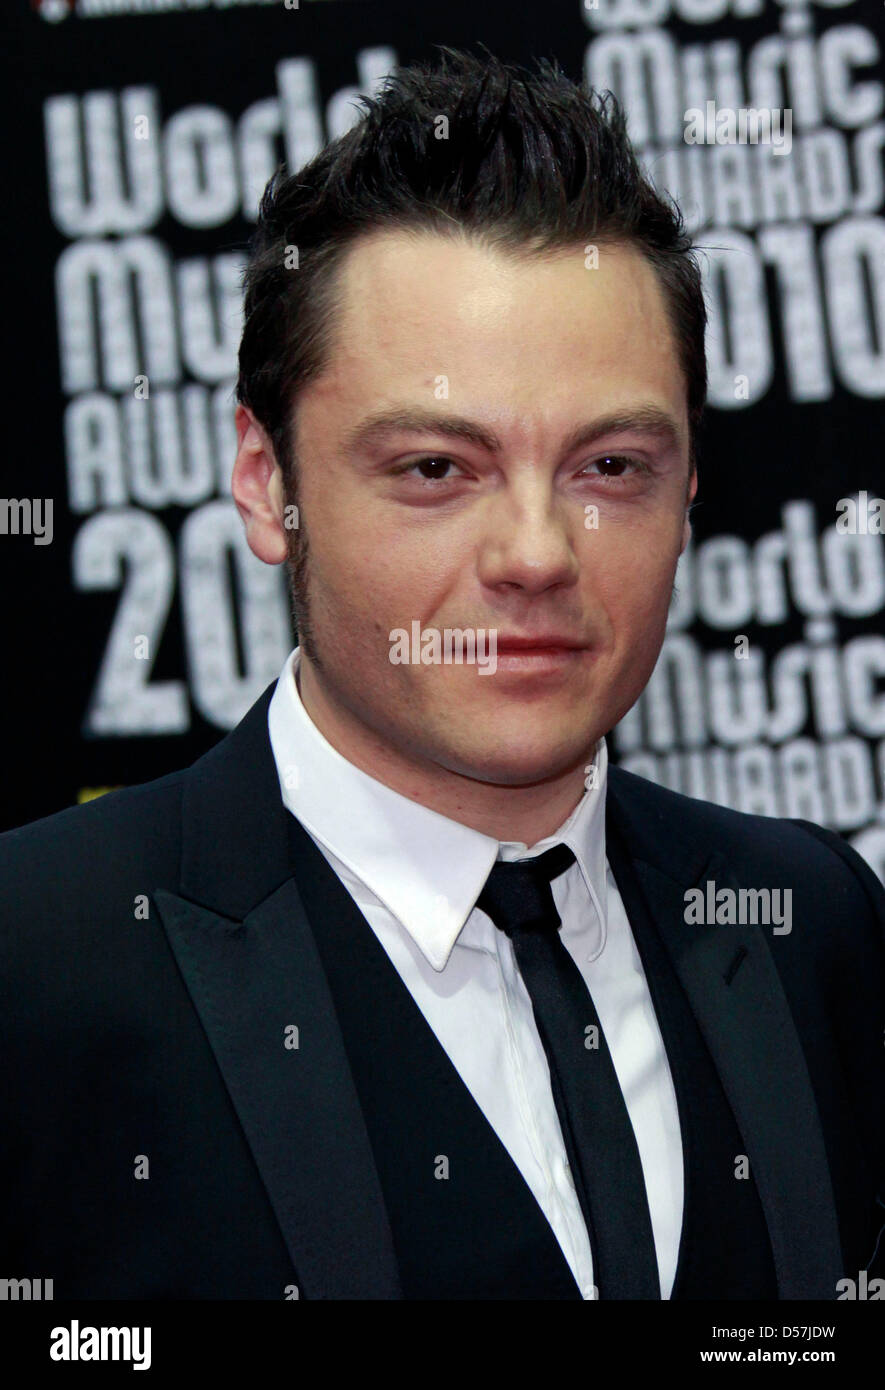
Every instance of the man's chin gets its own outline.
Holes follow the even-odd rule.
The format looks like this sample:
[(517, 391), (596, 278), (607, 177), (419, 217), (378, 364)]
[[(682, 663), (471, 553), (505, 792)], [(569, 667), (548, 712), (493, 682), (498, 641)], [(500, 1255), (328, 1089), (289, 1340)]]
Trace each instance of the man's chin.
[(585, 767), (592, 759), (596, 741), (591, 737), (576, 749), (572, 738), (567, 749), (560, 744), (538, 744), (527, 747), (525, 741), (515, 741), (510, 745), (494, 739), (484, 745), (471, 743), (470, 747), (451, 748), (436, 760), (449, 770), (483, 783), (502, 786), (529, 786), (551, 783)]

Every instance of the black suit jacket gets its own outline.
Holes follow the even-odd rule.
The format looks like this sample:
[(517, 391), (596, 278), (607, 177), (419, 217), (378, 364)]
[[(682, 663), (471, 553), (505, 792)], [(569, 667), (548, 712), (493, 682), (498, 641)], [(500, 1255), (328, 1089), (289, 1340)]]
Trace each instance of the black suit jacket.
[[(401, 1298), (388, 1220), (368, 1137), (328, 988), (288, 856), (285, 816), (266, 726), (272, 684), (235, 729), (189, 769), (102, 797), (0, 836), (0, 928), (3, 944), (0, 1031), (7, 1094), (2, 1116), (3, 1275), (54, 1280), (55, 1298), (212, 1298)], [(780, 1298), (836, 1298), (838, 1279), (883, 1271), (873, 1256), (885, 1214), (885, 893), (867, 864), (839, 838), (809, 823), (747, 816), (675, 794), (611, 766), (606, 814), (620, 831), (737, 1118), (768, 1224)], [(709, 879), (721, 887), (792, 888), (792, 932), (780, 937), (764, 926), (686, 925), (685, 891)], [(283, 1045), (292, 1024), (299, 1028), (299, 1051)]]

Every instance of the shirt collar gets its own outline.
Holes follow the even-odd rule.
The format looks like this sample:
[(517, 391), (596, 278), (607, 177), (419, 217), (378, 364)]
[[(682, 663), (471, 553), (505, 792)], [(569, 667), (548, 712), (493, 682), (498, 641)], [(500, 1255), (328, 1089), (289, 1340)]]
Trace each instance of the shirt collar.
[(560, 828), (530, 848), (520, 842), (501, 842), (405, 797), (356, 767), (328, 742), (306, 712), (295, 681), (301, 650), (297, 646), (286, 660), (268, 709), (268, 728), (284, 804), (306, 829), (378, 898), (403, 925), (434, 970), (442, 971), (496, 860), (533, 857), (562, 842), (572, 850), (601, 922), (605, 922), (605, 795), (608, 754), (604, 737), (599, 740), (591, 767), (596, 769), (580, 802)]

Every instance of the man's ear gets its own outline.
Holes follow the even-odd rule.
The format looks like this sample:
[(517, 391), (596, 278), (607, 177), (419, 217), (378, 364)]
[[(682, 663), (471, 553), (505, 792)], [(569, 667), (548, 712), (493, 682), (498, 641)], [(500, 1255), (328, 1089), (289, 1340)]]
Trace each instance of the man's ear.
[(282, 564), (288, 556), (284, 523), (284, 495), (282, 471), (275, 458), (273, 447), (269, 437), (251, 410), (243, 404), (238, 404), (235, 413), (238, 442), (238, 450), (232, 473), (231, 490), (240, 516), (244, 524), (247, 542), (258, 558), (269, 564)]
[(685, 512), (682, 542), (680, 548), (680, 556), (685, 550), (691, 537), (690, 509), (697, 490), (697, 470), (693, 467), (689, 480), (685, 502)]

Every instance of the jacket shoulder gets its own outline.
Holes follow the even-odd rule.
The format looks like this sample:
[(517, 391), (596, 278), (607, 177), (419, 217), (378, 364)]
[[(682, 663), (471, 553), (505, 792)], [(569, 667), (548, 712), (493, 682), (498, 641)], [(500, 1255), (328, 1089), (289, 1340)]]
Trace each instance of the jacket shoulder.
[(0, 834), (0, 916), (20, 918), (32, 908), (42, 916), (50, 916), (55, 909), (69, 913), (73, 904), (92, 904), (114, 896), (115, 890), (141, 881), (149, 892), (158, 882), (176, 882), (180, 855), (181, 799), (187, 768), (145, 783), (114, 790), (81, 805), (67, 808)]
[(840, 835), (808, 820), (751, 814), (676, 792), (614, 765), (608, 773), (620, 800), (628, 807), (632, 823), (641, 828), (646, 844), (675, 838), (696, 855), (722, 852), (740, 878), (775, 883), (782, 877), (785, 884), (795, 880), (818, 893), (833, 894), (832, 902), (844, 902), (847, 894), (854, 894), (861, 907), (870, 906), (885, 926), (885, 888), (865, 859)]

